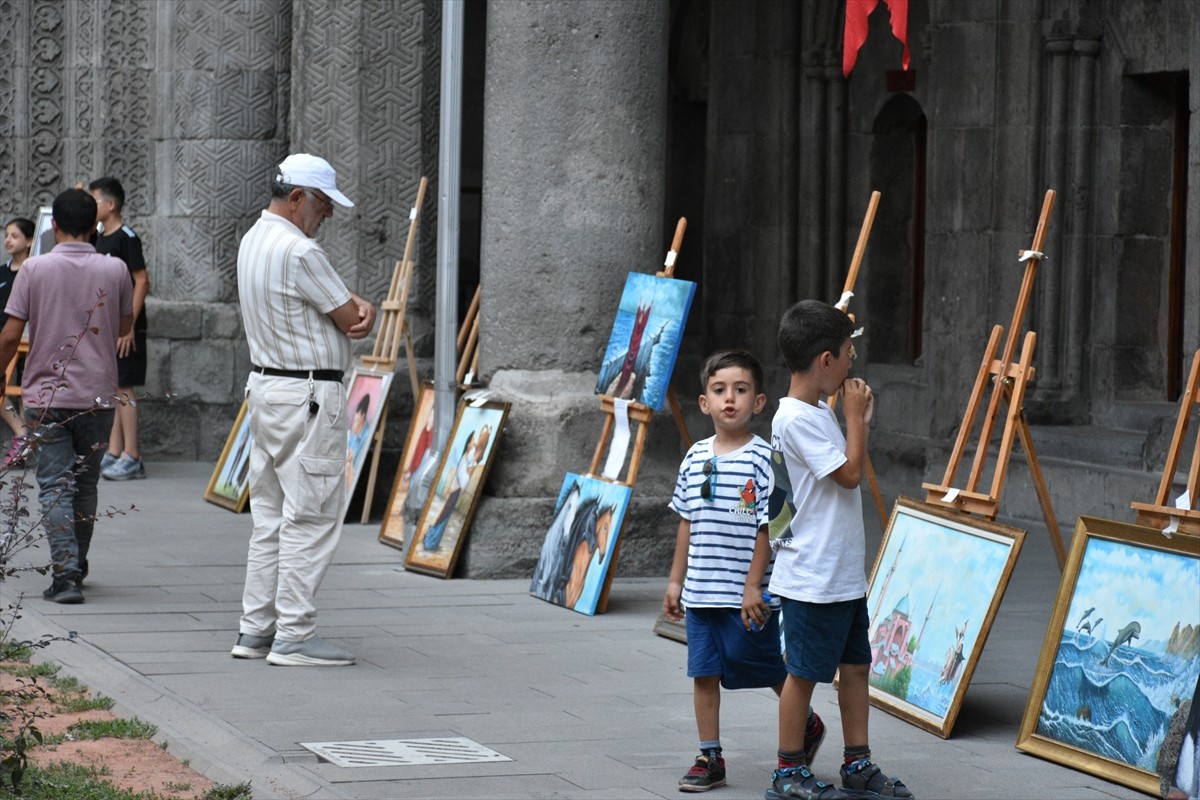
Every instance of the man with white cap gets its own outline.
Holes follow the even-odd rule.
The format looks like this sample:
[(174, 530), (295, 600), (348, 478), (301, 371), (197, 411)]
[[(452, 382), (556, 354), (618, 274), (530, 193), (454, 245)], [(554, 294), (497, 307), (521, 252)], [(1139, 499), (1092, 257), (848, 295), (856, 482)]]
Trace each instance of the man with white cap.
[(326, 160), (309, 154), (292, 154), (280, 163), (272, 179), (270, 204), (241, 241), (238, 257), (238, 283), (242, 317), (253, 366), (246, 389), (253, 447), (250, 458), (251, 511), (253, 517), (239, 634), (231, 653), (236, 658), (263, 658), (275, 665), (343, 666), (355, 663), (354, 654), (315, 635), (315, 595), (339, 541), (347, 499), (343, 474), (347, 437), (346, 391), (341, 381), (352, 360), (350, 341), (368, 336), (377, 315), (373, 305), (349, 290), (314, 239), (323, 221), (333, 215), (333, 203), (349, 208), (354, 205), (336, 186), (336, 172)]

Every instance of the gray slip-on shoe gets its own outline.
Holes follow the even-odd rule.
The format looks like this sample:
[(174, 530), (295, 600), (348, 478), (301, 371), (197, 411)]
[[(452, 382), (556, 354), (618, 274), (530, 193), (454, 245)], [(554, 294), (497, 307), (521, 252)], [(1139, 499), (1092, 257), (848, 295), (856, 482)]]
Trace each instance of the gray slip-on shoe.
[(355, 656), (349, 651), (315, 636), (301, 642), (275, 641), (266, 657), (267, 664), (286, 666), (346, 666), (355, 664)]
[(231, 650), (231, 654), (234, 658), (253, 659), (262, 659), (268, 655), (274, 641), (274, 636), (259, 636), (243, 633), (239, 633), (236, 643)]

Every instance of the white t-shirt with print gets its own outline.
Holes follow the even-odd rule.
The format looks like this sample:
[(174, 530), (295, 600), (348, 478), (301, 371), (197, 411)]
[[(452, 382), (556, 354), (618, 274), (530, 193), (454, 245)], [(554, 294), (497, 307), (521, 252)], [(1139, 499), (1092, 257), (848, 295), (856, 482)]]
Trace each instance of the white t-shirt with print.
[(865, 570), (865, 534), (860, 490), (842, 488), (829, 475), (846, 462), (846, 440), (833, 411), (823, 400), (816, 406), (794, 398), (783, 397), (772, 423), (772, 447), (782, 453), (791, 492), (783, 513), (792, 513), (787, 529), (778, 539), (774, 570), (769, 589), (772, 594), (812, 603), (830, 603), (856, 599), (865, 596), (867, 589)]

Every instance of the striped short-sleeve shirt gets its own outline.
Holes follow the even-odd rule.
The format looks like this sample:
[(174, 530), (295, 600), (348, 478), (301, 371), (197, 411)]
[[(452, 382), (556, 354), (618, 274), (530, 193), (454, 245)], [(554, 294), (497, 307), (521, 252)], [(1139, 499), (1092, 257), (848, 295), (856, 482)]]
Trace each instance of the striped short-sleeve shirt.
[(238, 256), (238, 283), (242, 317), (252, 363), (258, 366), (294, 370), (329, 369), (346, 370), (351, 366), (351, 342), (327, 314), (352, 299), (351, 295), (318, 243), (285, 218), (264, 209), (260, 218), (241, 240)]
[[(694, 444), (682, 462), (670, 507), (690, 524), (690, 535), (687, 567), (681, 600), (685, 607), (741, 607), (745, 582), (753, 555), (759, 528), (767, 524), (772, 475), (770, 446), (757, 435), (739, 449), (713, 458), (714, 436)], [(709, 479), (715, 488), (707, 500), (701, 495), (701, 487)], [(715, 464), (715, 475), (705, 476), (705, 463)], [(772, 572), (769, 564), (761, 588), (766, 589)]]

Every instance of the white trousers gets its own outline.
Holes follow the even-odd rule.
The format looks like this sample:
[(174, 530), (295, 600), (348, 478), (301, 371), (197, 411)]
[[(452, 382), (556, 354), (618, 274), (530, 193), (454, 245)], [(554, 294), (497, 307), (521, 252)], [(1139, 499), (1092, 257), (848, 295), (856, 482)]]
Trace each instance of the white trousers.
[[(299, 642), (314, 636), (316, 611), (314, 599), (339, 542), (347, 500), (344, 477), (347, 442), (346, 390), (340, 382), (322, 381), (310, 381), (251, 373), (248, 382), (249, 429), (253, 440), (249, 469), (253, 530), (249, 544), (240, 633), (261, 636), (273, 635), (281, 641)], [(315, 413), (310, 412), (310, 399), (319, 405)]]

